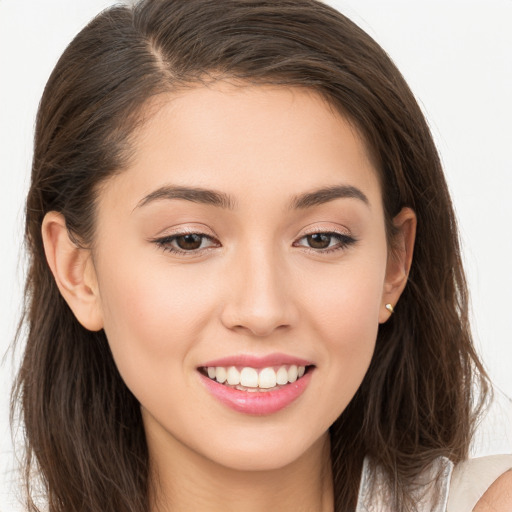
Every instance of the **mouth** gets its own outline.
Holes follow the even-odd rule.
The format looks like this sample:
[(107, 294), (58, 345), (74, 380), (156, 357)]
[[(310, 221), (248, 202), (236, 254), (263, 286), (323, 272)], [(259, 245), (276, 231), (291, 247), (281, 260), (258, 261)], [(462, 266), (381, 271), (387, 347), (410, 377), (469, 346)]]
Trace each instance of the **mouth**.
[(241, 367), (233, 366), (207, 366), (199, 368), (200, 373), (206, 377), (220, 384), (230, 388), (251, 393), (256, 392), (265, 392), (276, 391), (289, 384), (294, 383), (300, 379), (313, 368), (313, 365), (292, 365), (269, 366), (262, 368), (256, 368), (248, 366)]
[(275, 413), (289, 406), (300, 398), (308, 387), (316, 366), (309, 361), (280, 355), (273, 355), (263, 358), (248, 357), (227, 358), (209, 362), (197, 368), (200, 378), (209, 394), (222, 404), (237, 412), (253, 415), (267, 415)]

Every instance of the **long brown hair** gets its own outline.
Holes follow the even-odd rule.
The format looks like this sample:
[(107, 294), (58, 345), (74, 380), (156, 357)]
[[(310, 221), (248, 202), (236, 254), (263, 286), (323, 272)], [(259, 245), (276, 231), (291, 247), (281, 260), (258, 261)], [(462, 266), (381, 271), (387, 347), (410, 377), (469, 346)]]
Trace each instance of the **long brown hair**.
[(24, 359), (12, 394), (12, 414), (20, 413), (26, 437), (25, 481), (28, 492), (28, 510), (38, 510), (32, 487), (34, 469), (39, 475), (50, 512), (141, 512), (149, 510), (148, 454), (138, 402), (124, 384), (114, 364), (104, 332), (88, 332), (77, 321), (59, 293), (45, 258), (41, 234), (42, 217), (51, 210), (64, 214), (70, 234), (87, 247), (94, 240), (95, 204), (99, 185), (128, 165), (131, 155), (131, 136), (143, 120), (145, 104), (154, 96), (202, 82), (229, 77), (252, 83), (312, 88), (357, 126), (373, 156), (380, 177), (389, 239), (392, 244), (392, 218), (405, 206), (413, 207), (419, 221), (412, 269), (396, 315), (380, 327), (374, 357), (359, 391), (330, 429), (336, 512), (354, 511), (363, 459), (366, 455), (386, 472), (395, 490), (395, 510), (414, 510), (409, 490), (416, 475), (439, 455), (456, 461), (466, 458), (475, 418), (482, 401), (475, 400), (472, 387), (476, 380), (485, 397), (488, 382), (472, 344), (468, 321), (467, 289), (461, 262), (455, 217), (439, 159), (428, 126), (408, 86), (385, 52), (364, 32), (336, 10), (315, 0), (144, 0), (133, 7), (115, 6), (101, 13), (78, 34), (61, 57), (48, 82), (38, 111), (31, 185), (26, 206), (26, 237), (30, 261), (26, 285), (26, 322), (28, 330)]

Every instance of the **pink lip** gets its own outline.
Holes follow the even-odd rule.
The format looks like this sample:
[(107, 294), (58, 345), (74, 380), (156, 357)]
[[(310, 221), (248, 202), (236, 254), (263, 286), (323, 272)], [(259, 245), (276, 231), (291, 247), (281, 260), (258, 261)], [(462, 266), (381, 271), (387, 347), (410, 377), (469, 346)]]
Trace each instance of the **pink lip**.
[(285, 365), (308, 366), (314, 365), (312, 362), (289, 355), (278, 353), (274, 353), (265, 356), (241, 355), (226, 357), (206, 362), (200, 367), (218, 367), (216, 366), (227, 367), (231, 366), (240, 367), (251, 367), (257, 369)]
[[(235, 411), (255, 415), (267, 415), (275, 413), (286, 407), (300, 397), (307, 387), (311, 379), (313, 369), (311, 368), (303, 376), (293, 383), (285, 385), (274, 391), (259, 391), (251, 392), (238, 390), (219, 383), (200, 373), (200, 378), (207, 389), (215, 398)], [(244, 361), (245, 366), (253, 366)], [(215, 366), (224, 366), (224, 364), (215, 364)], [(272, 366), (272, 364), (266, 364), (266, 366)]]

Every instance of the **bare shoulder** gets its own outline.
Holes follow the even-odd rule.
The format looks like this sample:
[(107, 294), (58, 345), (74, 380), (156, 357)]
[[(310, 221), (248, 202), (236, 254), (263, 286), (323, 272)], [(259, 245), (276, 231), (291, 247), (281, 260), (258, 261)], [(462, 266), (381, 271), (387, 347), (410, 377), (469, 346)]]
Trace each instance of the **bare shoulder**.
[(474, 508), (473, 512), (512, 512), (512, 469), (503, 474), (494, 482), (480, 499)]

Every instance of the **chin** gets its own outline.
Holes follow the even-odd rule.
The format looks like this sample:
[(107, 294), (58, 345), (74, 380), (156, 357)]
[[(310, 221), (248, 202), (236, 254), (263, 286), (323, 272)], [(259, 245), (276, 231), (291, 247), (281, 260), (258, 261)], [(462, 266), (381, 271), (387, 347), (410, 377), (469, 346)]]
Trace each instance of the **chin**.
[(274, 471), (282, 469), (295, 463), (306, 456), (310, 461), (311, 451), (322, 453), (324, 447), (329, 453), (329, 435), (327, 430), (318, 437), (305, 434), (300, 436), (296, 428), (293, 434), (281, 435), (274, 435), (268, 432), (262, 431), (258, 434), (240, 439), (234, 439), (227, 436), (225, 440), (230, 439), (229, 446), (222, 446), (211, 444), (211, 450), (203, 454), (213, 462), (226, 468), (237, 471), (252, 472)]

